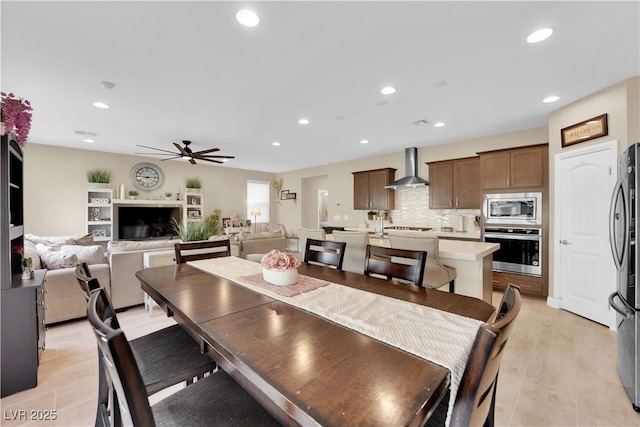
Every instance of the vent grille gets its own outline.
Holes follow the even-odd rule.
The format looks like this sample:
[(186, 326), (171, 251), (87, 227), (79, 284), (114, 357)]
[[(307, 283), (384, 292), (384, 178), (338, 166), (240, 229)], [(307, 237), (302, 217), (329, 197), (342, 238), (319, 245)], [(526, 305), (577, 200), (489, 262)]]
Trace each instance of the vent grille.
[(422, 120), (418, 120), (411, 123), (416, 126), (421, 126), (429, 123), (428, 120), (424, 119), (420, 119)]
[(79, 130), (75, 130), (75, 134), (86, 136), (88, 136), (97, 137), (98, 135), (97, 133), (88, 131)]

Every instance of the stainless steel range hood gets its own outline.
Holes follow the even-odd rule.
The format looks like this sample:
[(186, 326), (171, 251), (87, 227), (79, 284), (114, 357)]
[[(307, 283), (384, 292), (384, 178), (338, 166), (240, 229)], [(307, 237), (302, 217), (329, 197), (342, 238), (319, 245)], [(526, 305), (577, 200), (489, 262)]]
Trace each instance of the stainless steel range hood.
[(417, 148), (415, 147), (405, 148), (405, 174), (406, 176), (390, 184), (385, 186), (385, 188), (392, 189), (407, 187), (413, 187), (429, 185), (429, 182), (424, 179), (417, 176), (418, 165), (417, 152)]

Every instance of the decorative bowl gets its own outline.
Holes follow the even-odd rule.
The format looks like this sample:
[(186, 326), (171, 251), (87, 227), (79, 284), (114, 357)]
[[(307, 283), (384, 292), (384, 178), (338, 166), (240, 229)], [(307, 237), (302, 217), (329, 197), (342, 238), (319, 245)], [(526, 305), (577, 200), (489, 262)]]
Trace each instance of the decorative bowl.
[(280, 271), (263, 268), (263, 279), (268, 283), (278, 286), (288, 286), (297, 283), (298, 279), (298, 273), (297, 269), (293, 268)]

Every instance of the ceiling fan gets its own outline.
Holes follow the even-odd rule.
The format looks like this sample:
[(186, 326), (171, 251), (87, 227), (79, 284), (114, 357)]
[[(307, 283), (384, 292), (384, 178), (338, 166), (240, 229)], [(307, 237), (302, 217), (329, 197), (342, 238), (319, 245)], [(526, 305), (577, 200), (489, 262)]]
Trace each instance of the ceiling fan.
[(136, 146), (159, 151), (161, 153), (135, 153), (133, 154), (149, 155), (172, 156), (161, 160), (161, 161), (182, 158), (187, 160), (192, 164), (197, 164), (196, 160), (212, 162), (222, 164), (225, 160), (215, 160), (218, 159), (234, 159), (234, 156), (212, 155), (211, 153), (219, 151), (219, 148), (214, 148), (193, 152), (190, 148), (191, 141), (187, 140), (182, 140), (184, 147), (177, 143), (172, 143), (178, 151), (176, 152), (143, 145), (138, 145)]

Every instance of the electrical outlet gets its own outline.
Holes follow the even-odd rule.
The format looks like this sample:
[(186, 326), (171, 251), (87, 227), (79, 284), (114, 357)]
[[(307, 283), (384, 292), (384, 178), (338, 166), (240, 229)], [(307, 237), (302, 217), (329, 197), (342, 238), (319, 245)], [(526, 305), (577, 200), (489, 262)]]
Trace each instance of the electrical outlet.
[(349, 216), (348, 218), (348, 215), (344, 215), (343, 218), (343, 220), (348, 220)]

